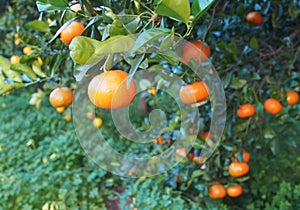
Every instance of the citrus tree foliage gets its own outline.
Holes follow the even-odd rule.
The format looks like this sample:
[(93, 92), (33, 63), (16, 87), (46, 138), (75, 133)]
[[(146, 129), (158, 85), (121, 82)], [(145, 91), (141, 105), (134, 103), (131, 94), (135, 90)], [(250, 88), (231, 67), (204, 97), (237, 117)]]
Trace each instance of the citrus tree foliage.
[[(299, 185), (299, 131), (300, 105), (287, 105), (286, 94), (288, 90), (299, 91), (300, 6), (298, 1), (258, 1), (254, 0), (242, 1), (163, 0), (145, 1), (134, 0), (114, 1), (103, 0), (71, 2), (64, 0), (22, 1), (9, 1), (1, 5), (0, 26), (1, 43), (0, 48), (0, 63), (1, 123), (0, 144), (1, 178), (1, 207), (5, 209), (33, 209), (40, 208), (46, 203), (58, 205), (60, 209), (101, 209), (116, 197), (121, 208), (155, 209), (159, 208), (202, 209), (294, 209), (298, 209)], [(72, 126), (61, 119), (45, 98), (51, 90), (58, 86), (76, 87), (76, 82), (94, 68), (80, 68), (83, 63), (93, 65), (99, 58), (92, 55), (99, 53), (105, 61), (100, 64), (102, 69), (109, 69), (113, 67), (114, 56), (133, 48), (137, 50), (148, 44), (175, 34), (189, 41), (200, 40), (208, 44), (212, 52), (210, 59), (222, 80), (227, 102), (227, 117), (226, 126), (220, 147), (204, 165), (194, 162), (188, 157), (167, 173), (159, 176), (145, 179), (119, 178), (100, 169), (88, 161), (79, 145)], [(134, 75), (136, 71), (153, 67), (157, 69), (169, 68), (171, 73), (178, 76), (188, 84), (198, 79), (192, 71), (172, 56), (152, 57), (147, 53), (143, 55), (134, 54), (116, 66)], [(164, 143), (151, 146), (151, 151), (158, 153), (168, 147), (167, 140), (176, 141), (171, 137), (172, 130), (178, 129), (177, 108), (167, 100), (167, 95), (159, 91), (155, 94), (146, 93), (143, 104), (150, 109), (159, 108), (167, 112), (170, 131), (163, 134)], [(123, 152), (150, 152), (121, 138), (114, 130), (113, 123), (108, 113), (97, 111), (104, 120), (102, 129), (113, 145)], [(237, 198), (226, 197), (221, 200), (211, 200), (208, 196), (208, 189), (215, 181), (228, 186), (239, 182), (243, 188), (243, 194)], [(234, 153), (238, 151), (238, 158), (243, 159), (242, 147), (246, 149), (251, 155), (248, 174), (238, 178), (231, 177), (227, 171)], [(83, 36), (74, 38), (70, 45), (65, 45), (60, 39), (60, 34), (72, 21), (79, 21), (85, 25)], [(281, 113), (273, 115), (265, 111), (263, 103), (267, 98), (277, 98), (284, 107)], [(240, 119), (235, 112), (241, 105), (248, 103), (253, 104), (257, 112), (252, 118)], [(255, 27), (246, 22), (246, 14), (251, 11), (258, 11), (263, 15), (264, 21), (262, 25)], [(132, 123), (144, 130), (148, 128), (148, 112), (132, 116)], [(199, 132), (192, 152), (196, 157), (203, 146)], [(208, 114), (201, 119), (201, 132), (209, 130), (210, 119)], [(12, 55), (20, 55), (20, 64), (11, 64), (9, 60)], [(210, 104), (206, 103), (198, 109), (205, 113), (210, 113)], [(132, 34), (138, 34), (134, 39), (120, 42), (120, 38)], [(25, 56), (21, 50), (26, 46), (30, 46), (33, 50)], [(80, 3), (80, 10), (76, 12), (70, 8), (76, 3)], [(132, 105), (137, 109), (142, 102), (135, 100)], [(26, 106), (29, 100), (38, 110)], [(69, 107), (62, 115), (70, 114), (71, 110)], [(44, 63), (36, 62), (39, 56)], [(29, 94), (18, 91), (33, 93), (30, 100)]]

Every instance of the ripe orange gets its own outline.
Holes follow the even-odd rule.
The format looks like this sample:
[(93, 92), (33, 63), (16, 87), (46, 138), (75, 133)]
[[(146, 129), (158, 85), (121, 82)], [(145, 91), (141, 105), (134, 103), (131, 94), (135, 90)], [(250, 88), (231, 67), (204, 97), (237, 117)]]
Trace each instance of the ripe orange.
[(15, 45), (19, 45), (22, 41), (20, 38), (16, 38), (14, 41)]
[(179, 95), (182, 102), (186, 104), (190, 104), (194, 103), (199, 102), (208, 98), (209, 94), (208, 88), (206, 84), (204, 82), (198, 81), (191, 84), (184, 86), (182, 86), (179, 92)]
[(189, 157), (192, 161), (194, 157), (194, 152), (190, 152), (189, 155)]
[(162, 136), (161, 135), (158, 139), (158, 144), (162, 145), (164, 140)]
[(243, 104), (245, 105), (241, 105), (239, 109), (237, 111), (237, 115), (241, 118), (246, 118), (250, 117), (254, 115), (256, 111), (253, 105), (251, 104)]
[(27, 55), (28, 54), (32, 51), (32, 48), (28, 46), (25, 46), (23, 49), (23, 54)]
[(247, 163), (241, 162), (232, 162), (229, 166), (229, 174), (233, 177), (239, 177), (244, 175), (248, 173), (249, 171), (249, 167)]
[(129, 88), (127, 85), (128, 73), (121, 70), (110, 70), (112, 71), (107, 71), (98, 75), (93, 78), (89, 84), (88, 89), (88, 94), (89, 98), (94, 105), (100, 108), (111, 109), (116, 109), (128, 106), (133, 100), (136, 94), (136, 89), (135, 85), (134, 80), (131, 80)]
[[(242, 149), (243, 155), (243, 162), (248, 163), (250, 159), (250, 153), (248, 152), (244, 149)], [(237, 158), (238, 158), (238, 153), (236, 153), (238, 152), (234, 153), (234, 157)], [(240, 159), (239, 161), (241, 161)]]
[(56, 108), (61, 107), (65, 107), (70, 105), (73, 101), (73, 93), (69, 88), (65, 87), (60, 87), (55, 89), (50, 93), (49, 98), (51, 105)]
[(282, 111), (282, 107), (281, 103), (277, 100), (272, 98), (268, 99), (264, 102), (264, 109), (268, 112), (272, 114), (277, 114), (281, 112)]
[(209, 189), (209, 197), (213, 199), (221, 199), (225, 197), (226, 195), (226, 190), (222, 184), (216, 184), (212, 185)]
[(66, 44), (70, 44), (73, 38), (77, 36), (80, 36), (84, 30), (85, 26), (79, 22), (74, 21), (63, 30), (60, 35), (62, 42), (64, 42)]
[(185, 64), (189, 64), (188, 63), (192, 57), (196, 62), (199, 58), (201, 62), (207, 61), (210, 56), (211, 52), (209, 47), (207, 44), (200, 41), (193, 41), (185, 44), (184, 45), (182, 49), (182, 54), (180, 58), (180, 61)]
[(202, 166), (204, 164), (204, 160), (205, 160), (203, 156), (194, 156), (194, 153), (193, 155), (193, 160), (192, 158), (193, 162), (194, 162)]
[(65, 108), (66, 107), (60, 107), (56, 108), (56, 110), (59, 114), (60, 113), (64, 112)]
[(288, 91), (287, 94), (287, 99), (286, 99), (288, 104), (291, 105), (297, 104), (299, 100), (299, 96), (297, 92), (295, 91)]
[(241, 185), (239, 184), (234, 185), (236, 186), (229, 186), (226, 191), (227, 191), (228, 196), (233, 197), (237, 197), (241, 195), (243, 190)]
[(204, 143), (206, 139), (211, 137), (210, 133), (208, 132), (203, 132), (200, 137), (200, 138)]
[(20, 57), (16, 55), (12, 55), (14, 56), (11, 56), (10, 60), (11, 64), (15, 64), (20, 62)]
[(40, 66), (42, 66), (44, 63), (42, 59), (40, 58), (42, 57), (38, 57), (37, 60)]
[(261, 13), (254, 11), (250, 12), (249, 12), (246, 17), (247, 22), (254, 26), (258, 26), (262, 24), (264, 19), (262, 15), (261, 14)]
[(98, 128), (102, 126), (103, 122), (101, 118), (96, 117), (95, 119), (94, 117), (93, 124), (94, 126)]

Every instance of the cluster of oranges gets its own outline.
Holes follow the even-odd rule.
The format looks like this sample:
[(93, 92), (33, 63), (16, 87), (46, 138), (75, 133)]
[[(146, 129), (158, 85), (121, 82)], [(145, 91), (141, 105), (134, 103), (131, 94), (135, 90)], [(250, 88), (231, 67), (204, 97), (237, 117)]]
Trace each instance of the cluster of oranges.
[[(17, 55), (14, 55), (10, 57), (10, 63), (13, 64), (19, 63), (21, 59), (21, 57)], [(24, 55), (28, 55), (32, 50), (32, 48), (28, 46), (25, 46), (22, 51), (23, 51), (23, 53)], [(44, 64), (42, 59), (40, 58), (42, 57), (38, 57), (37, 60), (40, 66), (42, 66)]]
[[(264, 109), (268, 112), (272, 114), (278, 114), (282, 111), (283, 107), (279, 100), (272, 98), (268, 98), (264, 103)], [(256, 113), (256, 111), (255, 107), (251, 104), (242, 104), (237, 111), (237, 115), (241, 118), (248, 118), (252, 116)], [(299, 101), (299, 94), (295, 91), (290, 91), (292, 90), (288, 91), (287, 90), (287, 94), (286, 101), (288, 105), (294, 105), (298, 103)], [(281, 94), (282, 98), (284, 94)]]
[(95, 116), (96, 115), (91, 112), (87, 112), (86, 115), (88, 119), (93, 120), (93, 124), (96, 128), (100, 128), (102, 126), (103, 122), (104, 121), (100, 118)]
[[(220, 199), (225, 198), (226, 194), (231, 197), (237, 197), (241, 195), (243, 191), (243, 187), (239, 184), (230, 185), (226, 188), (220, 183), (214, 183), (209, 189), (209, 194), (210, 198), (215, 199)], [(240, 160), (238, 157), (238, 153), (234, 153), (233, 156), (233, 160), (234, 160), (229, 166), (228, 170), (230, 175), (235, 178), (245, 175), (249, 172), (249, 168), (248, 163), (250, 159), (250, 154), (244, 149), (242, 149), (243, 159), (244, 160)]]
[(215, 199), (221, 199), (225, 197), (226, 195), (226, 194), (231, 197), (237, 197), (241, 195), (243, 190), (242, 186), (240, 184), (230, 185), (226, 188), (222, 184), (215, 182), (209, 189), (209, 194), (210, 198)]
[[(49, 100), (51, 105), (55, 108), (57, 112), (62, 113), (65, 111), (66, 107), (70, 106), (72, 104), (73, 100), (73, 91), (66, 87), (59, 87), (52, 90), (52, 91), (49, 96)], [(87, 117), (92, 120), (93, 120), (93, 125), (98, 128), (102, 126), (103, 122), (101, 118), (97, 117), (92, 113), (91, 112), (87, 112)], [(67, 114), (63, 117), (66, 121), (70, 121), (72, 119), (71, 115)]]
[[(164, 143), (164, 139), (163, 136), (159, 136), (159, 137), (154, 139), (153, 141), (153, 145), (154, 144), (162, 145)], [(171, 142), (171, 139), (169, 138), (165, 140), (165, 142), (168, 146)]]

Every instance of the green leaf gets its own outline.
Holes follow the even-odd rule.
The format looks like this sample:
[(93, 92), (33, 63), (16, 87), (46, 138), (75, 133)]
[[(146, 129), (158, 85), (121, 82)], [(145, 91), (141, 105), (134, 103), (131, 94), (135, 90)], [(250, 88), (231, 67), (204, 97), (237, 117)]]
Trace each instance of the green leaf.
[(41, 66), (37, 60), (36, 60), (32, 62), (32, 69), (34, 73), (40, 77), (46, 77), (46, 75), (42, 70)]
[(12, 70), (23, 73), (30, 77), (31, 79), (36, 80), (36, 75), (31, 68), (25, 65), (18, 63), (14, 64), (13, 63), (10, 67)]
[(102, 60), (103, 56), (96, 55), (95, 51), (101, 44), (101, 42), (97, 41), (97, 40), (86, 37), (80, 36), (74, 38), (70, 44), (69, 48), (70, 50), (70, 55), (74, 62), (78, 63), (79, 64), (90, 64), (97, 63), (101, 58)]
[(36, 1), (37, 7), (40, 12), (50, 10), (65, 10), (68, 6), (68, 1), (64, 0), (38, 0)]
[(16, 82), (20, 82), (20, 83), (22, 82), (22, 78), (20, 74), (17, 72), (13, 71), (10, 69), (2, 69), (5, 75), (10, 79)]
[(169, 64), (174, 65), (175, 65), (175, 66), (179, 64), (179, 61), (177, 53), (173, 51), (168, 51), (161, 54), (156, 55), (158, 56), (160, 61), (162, 61), (163, 60), (168, 62)]
[(239, 122), (233, 125), (233, 129), (235, 132), (239, 132), (244, 130), (248, 127), (249, 123), (249, 121), (247, 120), (245, 121)]
[(270, 127), (266, 127), (264, 130), (264, 138), (267, 139), (271, 139), (275, 137), (276, 136), (276, 132), (271, 128)]
[(192, 10), (191, 12), (194, 17), (193, 23), (195, 23), (209, 8), (213, 5), (214, 1), (215, 0), (194, 0), (193, 4), (192, 5)]
[(165, 51), (171, 49), (172, 49), (172, 48), (174, 45), (174, 34), (168, 34), (162, 41), (160, 47), (160, 51)]
[(113, 22), (109, 29), (109, 34), (111, 37), (119, 35), (125, 35), (129, 34), (129, 33), (126, 28), (125, 28), (120, 20), (116, 18)]
[(155, 12), (159, 15), (170, 17), (172, 18), (183, 22), (186, 23), (189, 21), (190, 13), (190, 5), (189, 0), (161, 0), (158, 4), (155, 10)]
[(148, 43), (152, 42), (159, 39), (160, 38), (168, 34), (172, 33), (172, 30), (168, 29), (156, 28), (152, 28), (154, 29), (150, 29), (144, 32), (140, 35), (139, 36), (136, 41), (132, 49), (133, 53), (134, 52), (142, 47)]
[(129, 75), (127, 80), (127, 84), (126, 84), (128, 88), (130, 87), (130, 83), (135, 73), (142, 62), (145, 56), (145, 54), (139, 54), (139, 56), (138, 54), (134, 60), (134, 62), (131, 66), (131, 70), (130, 68)]
[(204, 148), (204, 143), (200, 140), (197, 139), (192, 146), (194, 146), (192, 147), (196, 149), (200, 149)]
[(132, 33), (135, 33), (138, 27), (140, 20), (140, 16), (134, 15), (118, 15), (119, 19), (127, 30)]
[(232, 52), (234, 54), (238, 54), (238, 49), (237, 44), (233, 41), (231, 41), (230, 45), (229, 43), (229, 48), (230, 52)]
[(250, 47), (254, 49), (258, 49), (259, 47), (258, 43), (255, 37), (252, 37), (250, 40)]
[(125, 36), (121, 35), (119, 35), (110, 38), (102, 42), (101, 43), (97, 48), (95, 52), (98, 55), (106, 55), (115, 53), (126, 52), (131, 51), (133, 46), (135, 42), (135, 37), (130, 35)]
[(22, 83), (14, 83), (10, 84), (4, 83), (5, 84), (1, 84), (0, 87), (0, 95), (4, 93), (13, 89), (19, 88), (24, 86), (24, 84)]
[(33, 20), (35, 21), (31, 21), (27, 23), (24, 26), (26, 27), (24, 28), (36, 30), (42, 32), (50, 32), (50, 29), (47, 23), (43, 21), (37, 20)]
[(234, 89), (238, 89), (243, 87), (247, 82), (247, 81), (242, 79), (238, 79), (234, 77), (233, 77), (231, 81), (230, 88)]
[(17, 72), (11, 70), (10, 68), (10, 64), (8, 60), (2, 56), (0, 56), (0, 68), (1, 68), (3, 73), (10, 79), (16, 82), (22, 82), (22, 78), (20, 74)]
[(9, 69), (10, 68), (10, 64), (8, 60), (2, 56), (0, 56), (0, 67), (3, 69)]

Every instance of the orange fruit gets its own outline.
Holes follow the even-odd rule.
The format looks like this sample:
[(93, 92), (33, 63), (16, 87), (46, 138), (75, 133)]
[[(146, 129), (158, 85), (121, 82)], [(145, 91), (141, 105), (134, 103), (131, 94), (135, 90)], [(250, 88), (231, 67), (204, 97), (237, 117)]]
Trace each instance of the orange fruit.
[(182, 157), (186, 157), (187, 153), (186, 155), (186, 151), (185, 147), (180, 147), (182, 148), (177, 148), (176, 150), (176, 154)]
[(22, 41), (20, 38), (16, 38), (14, 41), (15, 45), (19, 45)]
[(286, 99), (288, 104), (290, 105), (294, 105), (298, 103), (299, 99), (299, 96), (297, 92), (295, 91), (288, 91), (287, 94), (287, 99)]
[(40, 58), (42, 57), (38, 57), (37, 60), (40, 66), (42, 66), (44, 63), (42, 59)]
[(66, 121), (71, 121), (72, 118), (71, 115), (65, 115), (64, 118)]
[(232, 162), (229, 166), (229, 174), (233, 177), (239, 177), (244, 175), (248, 173), (249, 171), (249, 167), (247, 163), (241, 162)]
[(53, 21), (49, 18), (47, 20), (48, 25), (49, 23), (50, 25)]
[(258, 26), (262, 24), (264, 19), (262, 15), (261, 14), (261, 13), (254, 11), (250, 12), (249, 12), (246, 17), (247, 22), (254, 26)]
[[(243, 162), (248, 163), (250, 159), (250, 153), (248, 152), (244, 149), (242, 149), (243, 155)], [(238, 156), (238, 152), (236, 152), (235, 154), (234, 152), (234, 157), (237, 158)], [(239, 161), (241, 161), (240, 159)]]
[(56, 108), (56, 110), (59, 114), (60, 113), (64, 112), (65, 108), (66, 107), (60, 107)]
[(272, 98), (268, 99), (264, 102), (264, 109), (268, 112), (272, 114), (277, 114), (281, 112), (282, 111), (282, 107), (281, 103), (277, 100)]
[(16, 55), (12, 55), (14, 56), (11, 56), (10, 60), (11, 64), (15, 64), (20, 62), (20, 57)]
[(191, 84), (184, 86), (182, 86), (179, 92), (179, 95), (182, 102), (186, 104), (190, 104), (194, 103), (199, 102), (208, 98), (209, 94), (208, 88), (206, 84), (205, 83), (201, 81), (198, 81)]
[(193, 162), (194, 162), (200, 165), (203, 165), (204, 164), (204, 160), (205, 160), (203, 156), (194, 156), (194, 153), (193, 156), (193, 160), (192, 158)]
[(163, 144), (163, 140), (164, 140), (162, 136), (161, 135), (158, 139), (158, 144), (162, 145)]
[(200, 137), (200, 138), (204, 143), (206, 139), (211, 137), (210, 133), (208, 132), (203, 132)]
[(91, 112), (87, 112), (86, 114), (88, 119), (94, 119), (95, 117), (95, 115)]
[[(81, 11), (82, 10), (80, 4), (81, 3), (78, 3), (74, 4), (71, 6), (70, 7), (71, 10), (75, 12)], [(84, 7), (83, 5), (84, 9), (85, 11), (86, 9), (85, 5)]]
[(101, 118), (96, 117), (95, 119), (94, 117), (93, 124), (94, 126), (98, 128), (102, 126), (103, 122)]
[(176, 181), (176, 182), (180, 184), (184, 183), (184, 180), (181, 178), (179, 177), (181, 176), (175, 175)]
[(241, 185), (239, 184), (234, 185), (236, 186), (230, 186), (226, 189), (228, 196), (233, 197), (237, 197), (241, 195), (243, 190)]
[(211, 52), (209, 47), (207, 44), (200, 41), (193, 41), (191, 42), (185, 43), (182, 48), (182, 54), (180, 58), (180, 61), (185, 64), (189, 64), (188, 63), (192, 57), (196, 62), (199, 58), (201, 62), (207, 61), (210, 56)]
[(256, 111), (253, 105), (251, 104), (243, 104), (245, 105), (241, 105), (239, 109), (237, 111), (237, 115), (241, 118), (246, 118), (250, 117), (254, 115)]
[(28, 54), (32, 51), (32, 48), (28, 46), (25, 46), (23, 49), (23, 54), (27, 55)]
[(98, 75), (93, 78), (89, 84), (88, 89), (88, 94), (89, 98), (94, 105), (100, 108), (111, 109), (116, 109), (128, 106), (133, 100), (136, 94), (136, 87), (133, 79), (130, 81), (130, 85), (131, 86), (127, 87), (128, 73), (121, 70), (110, 70), (112, 71), (107, 71)]
[(212, 185), (209, 189), (209, 197), (213, 199), (221, 199), (225, 197), (226, 195), (226, 191), (225, 187), (221, 184), (216, 184)]
[(194, 152), (190, 152), (189, 155), (189, 157), (192, 161), (194, 157)]
[(150, 88), (146, 91), (153, 96), (155, 96), (157, 92), (155, 88)]
[(85, 26), (82, 23), (74, 21), (63, 30), (60, 35), (62, 42), (66, 44), (70, 44), (73, 38), (77, 36), (80, 36), (84, 30)]
[(66, 107), (70, 105), (73, 101), (73, 93), (69, 88), (65, 87), (59, 87), (61, 88), (57, 88), (52, 91), (49, 96), (49, 100), (52, 106), (56, 108), (61, 107)]

